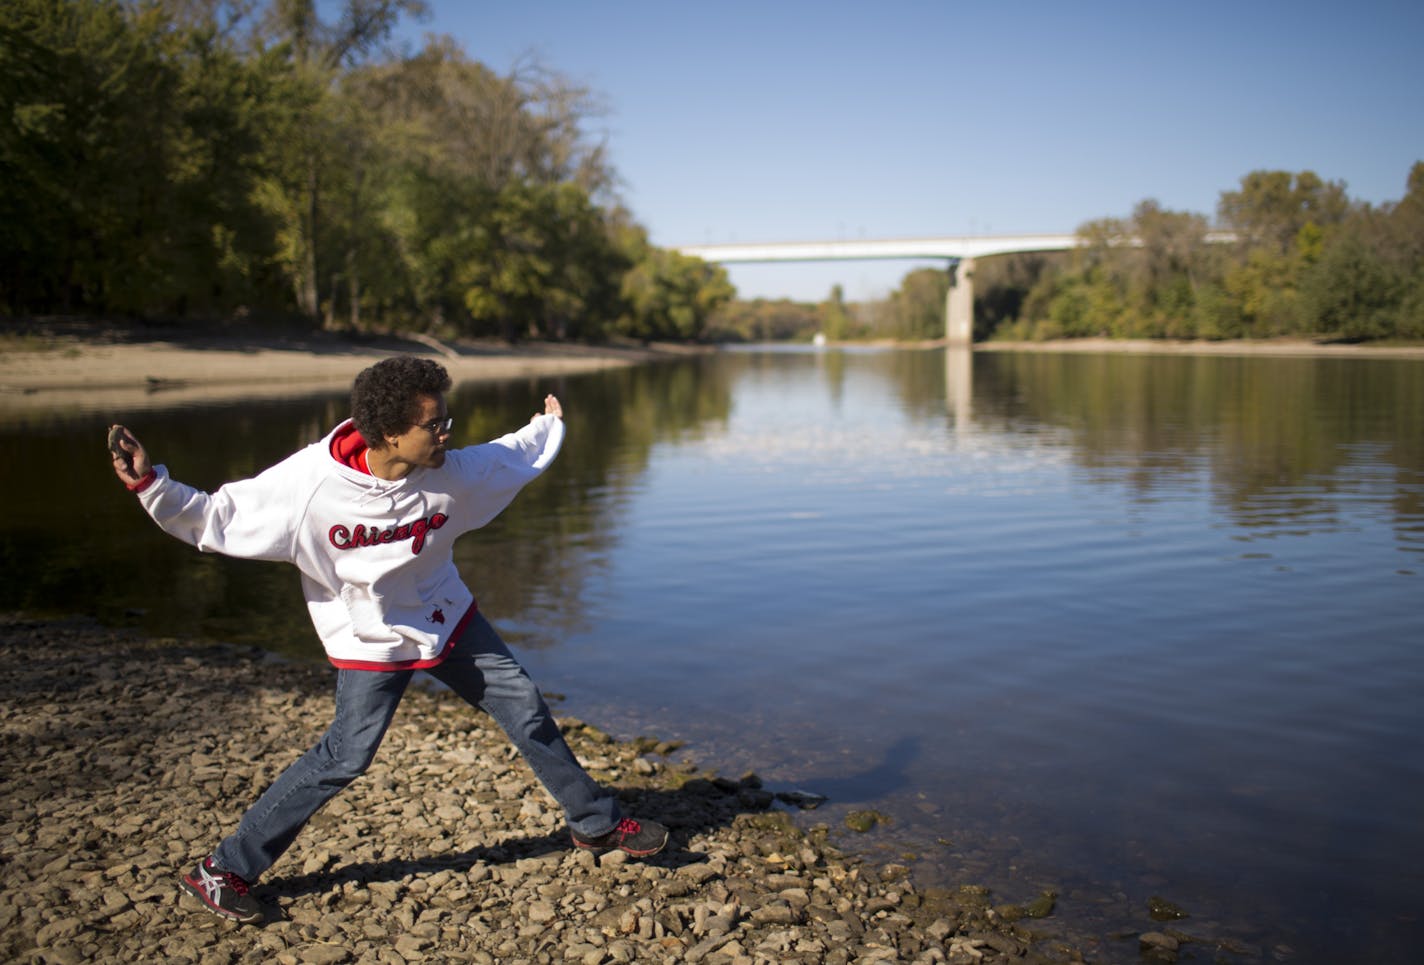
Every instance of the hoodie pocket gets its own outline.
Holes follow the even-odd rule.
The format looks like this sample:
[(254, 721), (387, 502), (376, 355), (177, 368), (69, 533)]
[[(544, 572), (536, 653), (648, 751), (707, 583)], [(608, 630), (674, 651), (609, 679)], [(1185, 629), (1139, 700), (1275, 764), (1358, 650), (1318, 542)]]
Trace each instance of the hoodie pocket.
[(382, 598), (366, 586), (344, 584), (340, 594), (350, 619), (355, 636), (363, 641), (373, 643), (387, 643), (399, 642), (402, 637), (388, 625)]

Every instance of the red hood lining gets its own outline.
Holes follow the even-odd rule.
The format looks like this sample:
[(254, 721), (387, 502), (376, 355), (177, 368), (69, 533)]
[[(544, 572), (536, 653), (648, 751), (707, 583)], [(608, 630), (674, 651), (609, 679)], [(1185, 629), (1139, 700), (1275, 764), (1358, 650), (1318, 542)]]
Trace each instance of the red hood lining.
[(367, 444), (351, 422), (347, 422), (336, 431), (330, 445), (330, 451), (333, 458), (340, 463), (360, 472), (371, 475), (366, 458)]

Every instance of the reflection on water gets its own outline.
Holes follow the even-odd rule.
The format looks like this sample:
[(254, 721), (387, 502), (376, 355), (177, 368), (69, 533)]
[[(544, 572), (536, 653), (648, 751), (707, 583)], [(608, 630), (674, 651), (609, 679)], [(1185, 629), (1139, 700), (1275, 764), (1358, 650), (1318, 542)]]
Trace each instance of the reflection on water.
[[(841, 843), (911, 863), (926, 882), (987, 882), (1008, 902), (1058, 889), (1057, 926), (1095, 937), (1099, 961), (1136, 961), (1136, 943), (1107, 937), (1150, 929), (1146, 899), (1158, 894), (1190, 911), (1181, 930), (1296, 961), (1406, 961), (1417, 937), (1424, 788), (1420, 579), (1424, 566), (1424, 365), (1415, 361), (782, 350), (748, 351), (556, 380), (461, 388), (450, 406), (461, 437), (480, 441), (524, 421), (547, 390), (564, 398), (570, 437), (557, 464), (492, 525), (457, 545), (457, 560), (487, 610), (547, 688), (568, 695), (562, 711), (634, 733), (687, 739), (699, 761), (728, 773), (754, 769), (773, 787), (827, 793), (831, 803), (802, 817), (838, 826), (847, 808), (872, 806), (893, 816), (892, 826)], [(108, 474), (101, 442), (108, 413), (0, 422), (7, 449), (0, 608), (94, 613), (163, 634), (208, 634), (316, 656), (293, 574), (280, 567), (201, 556), (156, 532)], [(207, 487), (255, 471), (323, 433), (345, 413), (342, 397), (144, 412), (133, 427), (179, 478)], [(1216, 951), (1200, 945), (1182, 960), (1212, 961)]]

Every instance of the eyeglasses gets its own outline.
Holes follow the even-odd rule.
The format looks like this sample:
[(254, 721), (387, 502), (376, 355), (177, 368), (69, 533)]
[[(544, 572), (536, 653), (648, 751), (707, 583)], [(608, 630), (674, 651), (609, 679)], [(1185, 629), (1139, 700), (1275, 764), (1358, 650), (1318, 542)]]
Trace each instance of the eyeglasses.
[(417, 427), (425, 430), (437, 437), (441, 435), (450, 433), (453, 425), (453, 417), (445, 417), (445, 418), (433, 420), (427, 423), (417, 425)]

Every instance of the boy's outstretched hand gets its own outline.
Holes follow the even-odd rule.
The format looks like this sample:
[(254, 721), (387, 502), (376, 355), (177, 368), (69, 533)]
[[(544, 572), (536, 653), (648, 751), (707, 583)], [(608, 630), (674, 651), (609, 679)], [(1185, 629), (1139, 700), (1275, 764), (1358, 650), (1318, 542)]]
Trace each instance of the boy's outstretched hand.
[(110, 451), (114, 470), (118, 478), (127, 486), (131, 488), (138, 485), (149, 473), (152, 467), (148, 454), (142, 445), (123, 425), (114, 425), (109, 427), (108, 438), (108, 447)]

